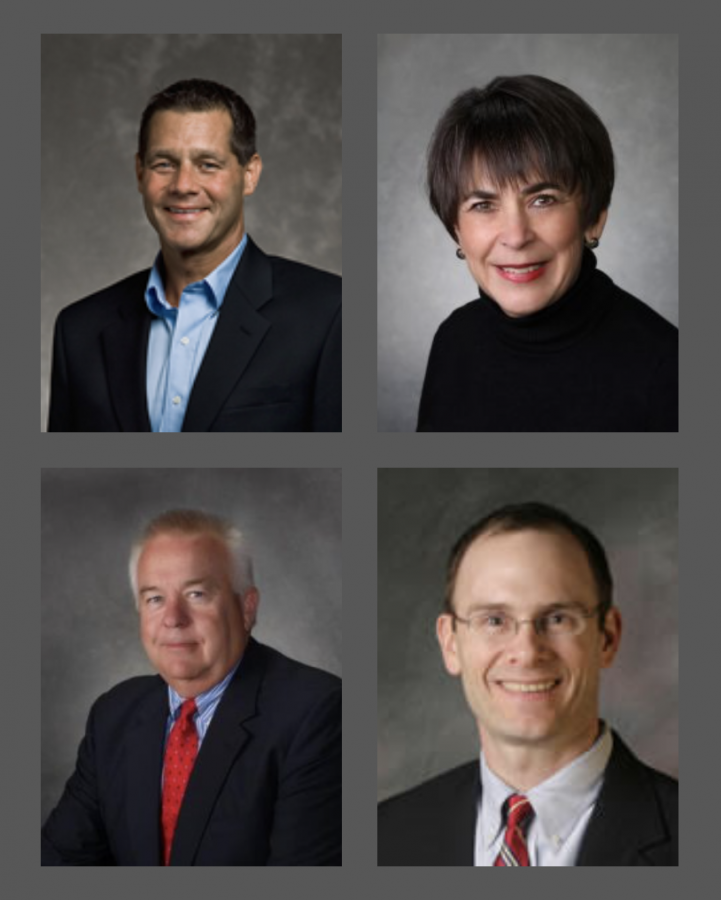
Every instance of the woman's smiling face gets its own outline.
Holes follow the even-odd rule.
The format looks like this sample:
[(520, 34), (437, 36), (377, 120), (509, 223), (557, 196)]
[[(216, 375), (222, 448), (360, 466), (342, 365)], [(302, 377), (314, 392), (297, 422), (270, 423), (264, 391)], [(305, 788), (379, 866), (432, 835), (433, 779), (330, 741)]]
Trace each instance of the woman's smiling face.
[[(460, 202), (457, 225), (457, 237), (472, 276), (483, 291), (493, 299), (507, 315), (514, 317), (524, 316), (549, 306), (565, 294), (575, 281), (580, 271), (585, 235), (582, 225), (582, 203), (579, 195), (569, 193), (560, 186), (539, 179), (498, 189), (478, 177)], [(600, 237), (606, 217), (605, 211), (594, 227), (586, 230), (588, 237)]]

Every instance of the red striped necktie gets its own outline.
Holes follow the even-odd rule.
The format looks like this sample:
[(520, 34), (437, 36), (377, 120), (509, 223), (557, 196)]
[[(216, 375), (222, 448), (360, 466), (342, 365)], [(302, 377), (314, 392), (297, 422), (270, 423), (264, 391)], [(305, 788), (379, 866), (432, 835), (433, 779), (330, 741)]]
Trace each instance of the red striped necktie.
[(179, 715), (172, 729), (167, 742), (164, 765), (162, 799), (162, 815), (163, 851), (164, 865), (169, 865), (172, 842), (183, 798), (198, 752), (198, 737), (193, 717), (197, 710), (194, 699), (183, 701)]
[(493, 866), (530, 866), (526, 839), (526, 833), (531, 822), (534, 812), (529, 800), (524, 795), (512, 794), (504, 805), (506, 813), (506, 828), (502, 846)]

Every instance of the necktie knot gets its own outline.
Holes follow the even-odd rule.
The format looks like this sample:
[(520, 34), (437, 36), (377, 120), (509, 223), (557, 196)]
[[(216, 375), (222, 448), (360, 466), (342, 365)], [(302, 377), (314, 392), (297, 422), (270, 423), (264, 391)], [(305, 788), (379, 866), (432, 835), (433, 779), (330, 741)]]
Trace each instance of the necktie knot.
[(494, 865), (499, 866), (529, 866), (530, 864), (526, 842), (526, 834), (534, 814), (533, 807), (526, 796), (518, 794), (513, 794), (506, 801), (504, 805), (506, 828), (502, 846)]
[(189, 726), (195, 727), (193, 721), (193, 717), (197, 711), (197, 707), (194, 699), (184, 700), (181, 706), (178, 718), (179, 725), (183, 730), (187, 730)]
[(527, 797), (517, 794), (512, 794), (506, 802), (506, 811), (507, 815), (506, 822), (508, 830), (513, 830), (517, 828), (525, 835), (529, 826), (534, 813), (533, 807)]

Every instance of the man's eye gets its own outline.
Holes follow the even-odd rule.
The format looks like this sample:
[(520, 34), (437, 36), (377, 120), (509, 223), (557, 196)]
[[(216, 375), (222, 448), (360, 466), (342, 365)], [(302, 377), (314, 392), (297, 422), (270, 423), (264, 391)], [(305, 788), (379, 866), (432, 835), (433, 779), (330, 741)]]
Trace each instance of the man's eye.
[(488, 615), (483, 618), (482, 621), (483, 626), (493, 629), (500, 628), (505, 624), (505, 617), (501, 615)]
[(205, 597), (205, 592), (201, 591), (192, 591), (187, 595), (192, 599), (201, 599)]
[(146, 598), (146, 604), (149, 605), (156, 605), (162, 598), (158, 595), (153, 595), (155, 596), (150, 596)]
[(205, 169), (209, 169), (213, 170), (219, 168), (217, 164), (213, 163), (203, 163), (202, 166)]

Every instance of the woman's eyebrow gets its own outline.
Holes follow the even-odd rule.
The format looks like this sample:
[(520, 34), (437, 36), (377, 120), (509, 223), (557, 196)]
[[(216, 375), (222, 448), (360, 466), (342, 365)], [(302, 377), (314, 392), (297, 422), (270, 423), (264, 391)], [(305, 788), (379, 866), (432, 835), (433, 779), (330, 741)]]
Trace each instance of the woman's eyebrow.
[(520, 192), (523, 196), (546, 190), (563, 190), (560, 186), (551, 182), (541, 182), (525, 187)]
[[(540, 182), (524, 187), (520, 192), (521, 196), (525, 196), (545, 190), (563, 190), (560, 186), (551, 182)], [(480, 189), (473, 189), (463, 198), (463, 203), (470, 199), (497, 200), (499, 196), (497, 193)]]

